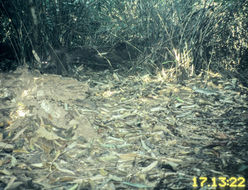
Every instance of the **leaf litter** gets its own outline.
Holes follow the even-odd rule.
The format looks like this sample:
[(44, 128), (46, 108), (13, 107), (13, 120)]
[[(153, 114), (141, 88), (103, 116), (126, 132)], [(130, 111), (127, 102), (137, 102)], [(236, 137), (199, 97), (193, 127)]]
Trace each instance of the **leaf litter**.
[(1, 158), (0, 163), (1, 181), (0, 188), (11, 189), (192, 189), (193, 177), (243, 176), (247, 178), (248, 168), (248, 117), (247, 88), (238, 83), (235, 79), (229, 80), (211, 73), (206, 78), (198, 77), (186, 80), (181, 84), (173, 80), (148, 75), (136, 76), (108, 72), (91, 72), (85, 71), (84, 76), (78, 80), (54, 75), (42, 75), (37, 72), (31, 72), (23, 67), (12, 73), (1, 73), (0, 106), (1, 113), (0, 130), (0, 136)]

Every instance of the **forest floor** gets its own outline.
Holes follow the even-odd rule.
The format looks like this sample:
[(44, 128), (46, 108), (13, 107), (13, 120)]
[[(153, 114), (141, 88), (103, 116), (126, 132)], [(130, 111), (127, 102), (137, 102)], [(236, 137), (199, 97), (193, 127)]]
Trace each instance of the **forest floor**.
[(98, 72), (86, 71), (78, 80), (50, 74), (41, 74), (37, 71), (32, 72), (24, 68), (19, 68), (13, 73), (0, 73), (0, 171), (0, 189), (51, 189), (55, 190), (98, 189), (114, 190), (119, 189), (158, 189), (174, 190), (201, 189), (220, 189), (224, 185), (228, 190), (230, 185), (244, 189), (248, 189), (248, 90), (235, 79), (227, 80), (217, 74), (209, 73), (208, 77), (197, 77), (179, 82), (163, 78), (163, 75), (152, 76), (148, 75), (132, 75), (116, 73), (105, 71)]

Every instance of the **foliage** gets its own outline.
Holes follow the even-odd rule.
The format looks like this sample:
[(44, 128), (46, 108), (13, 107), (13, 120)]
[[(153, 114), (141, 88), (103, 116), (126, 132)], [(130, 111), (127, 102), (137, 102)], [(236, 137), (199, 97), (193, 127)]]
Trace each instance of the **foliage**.
[(188, 75), (201, 72), (201, 70), (226, 68), (231, 66), (238, 68), (240, 63), (244, 65), (247, 59), (246, 53), (248, 48), (247, 42), (248, 36), (246, 28), (248, 28), (247, 13), (248, 6), (246, 1), (224, 0), (154, 0), (150, 1), (144, 0), (125, 0), (121, 1), (117, 0), (102, 1), (94, 0), (77, 0), (37, 1), (14, 0), (1, 2), (2, 9), (1, 16), (2, 23), (0, 28), (4, 29), (0, 32), (2, 42), (7, 40), (9, 44), (14, 44), (14, 47), (18, 53), (18, 58), (22, 58), (21, 62), (30, 61), (35, 57), (34, 50), (41, 59), (47, 57), (52, 48), (58, 49), (64, 47), (71, 49), (75, 47), (86, 46), (90, 46), (95, 47), (100, 50), (109, 52), (114, 50), (123, 57), (129, 57), (129, 61), (134, 61), (133, 66), (145, 68), (152, 70), (174, 67), (178, 69), (184, 67)]
[(238, 70), (247, 68), (248, 64), (248, 54), (247, 56), (248, 48), (248, 34), (247, 30), (248, 26), (248, 22), (247, 18), (248, 14), (248, 1), (235, 1), (218, 1), (221, 3), (222, 7), (220, 14), (219, 21), (215, 28), (215, 34), (211, 40), (211, 43), (214, 48), (213, 56), (215, 62), (223, 63), (224, 65), (222, 67), (234, 70)]

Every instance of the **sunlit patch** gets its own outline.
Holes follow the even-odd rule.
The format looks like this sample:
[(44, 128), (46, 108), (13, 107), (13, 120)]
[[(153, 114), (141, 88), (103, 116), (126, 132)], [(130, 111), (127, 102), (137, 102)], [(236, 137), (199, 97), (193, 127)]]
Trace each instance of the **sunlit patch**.
[(151, 82), (151, 79), (150, 75), (147, 74), (147, 75), (142, 76), (142, 81), (146, 83)]
[(22, 94), (22, 97), (27, 96), (29, 94), (29, 90), (24, 90)]
[(26, 110), (18, 110), (17, 113), (18, 116), (21, 117), (25, 117), (26, 114), (27, 116), (28, 111)]
[(116, 93), (116, 91), (112, 91), (108, 90), (109, 91), (105, 91), (103, 94), (104, 97), (110, 97)]

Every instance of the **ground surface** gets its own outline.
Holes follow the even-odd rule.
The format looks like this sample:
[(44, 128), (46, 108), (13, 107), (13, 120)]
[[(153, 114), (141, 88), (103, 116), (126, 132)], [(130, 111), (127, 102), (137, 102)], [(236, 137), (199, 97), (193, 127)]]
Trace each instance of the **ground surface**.
[[(52, 75), (42, 75), (37, 72), (31, 72), (23, 67), (12, 73), (0, 73), (0, 111), (1, 119), (0, 124), (1, 130), (0, 189), (107, 189), (192, 189), (193, 184), (198, 189), (206, 189), (213, 185), (214, 178), (224, 177), (228, 178), (233, 177), (233, 184), (247, 189), (248, 173), (248, 116), (247, 89), (238, 83), (236, 79), (224, 80), (218, 75), (211, 75), (207, 78), (196, 78), (183, 81), (179, 84), (161, 75), (154, 77), (148, 75), (138, 76), (123, 75), (107, 71), (97, 72), (86, 71), (78, 80)], [(207, 181), (200, 188), (201, 177), (206, 177)], [(217, 183), (217, 189), (221, 186)]]

